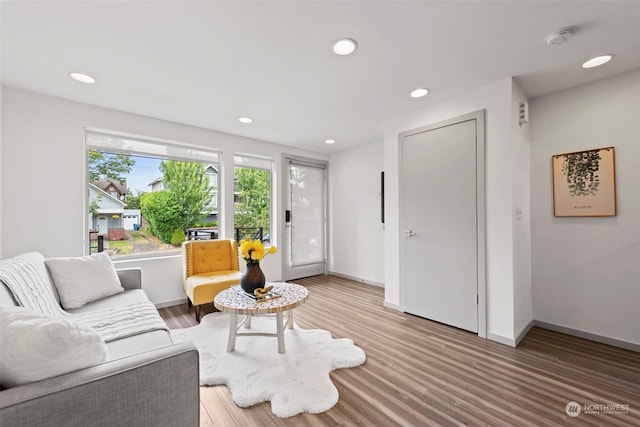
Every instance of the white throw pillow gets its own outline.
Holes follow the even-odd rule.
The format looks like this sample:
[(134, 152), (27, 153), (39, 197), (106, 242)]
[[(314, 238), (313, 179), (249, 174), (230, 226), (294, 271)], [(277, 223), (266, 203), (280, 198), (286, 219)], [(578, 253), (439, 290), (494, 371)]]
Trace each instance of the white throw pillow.
[(90, 302), (116, 294), (124, 291), (118, 276), (108, 254), (103, 252), (99, 254), (79, 257), (50, 258), (45, 261), (59, 295), (62, 305), (66, 309), (78, 308)]
[(107, 360), (107, 349), (104, 341), (94, 329), (65, 317), (52, 317), (20, 307), (10, 306), (0, 306), (0, 384), (6, 387), (11, 387), (53, 377), (102, 363)]

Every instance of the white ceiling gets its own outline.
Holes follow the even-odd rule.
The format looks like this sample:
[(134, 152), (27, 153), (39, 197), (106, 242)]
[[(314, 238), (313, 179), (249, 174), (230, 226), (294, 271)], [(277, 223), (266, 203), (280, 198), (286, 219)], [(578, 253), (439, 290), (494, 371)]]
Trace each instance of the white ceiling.
[[(0, 7), (2, 30), (2, 84), (81, 102), (328, 153), (383, 138), (381, 121), (505, 77), (514, 76), (530, 98), (640, 68), (640, 1), (439, 1), (359, 1), (235, 2), (199, 1), (113, 2), (3, 1)], [(352, 56), (340, 57), (330, 51), (332, 43), (343, 36), (357, 39), (360, 48)], [(574, 37), (562, 46), (548, 47), (544, 41), (547, 34), (569, 26), (578, 28)], [(615, 60), (602, 67), (585, 71), (579, 66), (588, 58), (605, 53), (615, 53)], [(67, 77), (70, 71), (86, 72), (98, 79), (95, 85), (80, 84)], [(425, 98), (411, 99), (408, 92), (420, 86), (432, 90)], [(236, 120), (243, 116), (253, 117), (254, 123), (245, 126)], [(322, 143), (329, 137), (338, 142), (331, 146)]]

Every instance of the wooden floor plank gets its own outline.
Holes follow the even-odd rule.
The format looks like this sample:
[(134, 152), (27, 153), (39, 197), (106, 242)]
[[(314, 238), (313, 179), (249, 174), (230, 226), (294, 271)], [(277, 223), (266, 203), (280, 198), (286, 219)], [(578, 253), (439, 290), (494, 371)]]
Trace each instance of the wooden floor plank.
[[(273, 415), (268, 402), (245, 408), (236, 407), (226, 386), (201, 387), (202, 426), (416, 426), (439, 425), (537, 426), (546, 425), (627, 426), (640, 425), (640, 355), (634, 352), (534, 327), (516, 349), (483, 339), (474, 334), (384, 307), (384, 292), (381, 288), (334, 276), (316, 276), (295, 281), (310, 290), (309, 300), (294, 311), (296, 324), (304, 329), (327, 329), (336, 338), (350, 338), (367, 353), (367, 360), (363, 366), (331, 372), (331, 377), (340, 394), (340, 400), (335, 407), (321, 414), (302, 414), (283, 420)], [(585, 404), (629, 404), (627, 414), (582, 414), (575, 418), (566, 416), (565, 407), (570, 400)], [(171, 330), (196, 325), (194, 314), (185, 304), (159, 310)], [(216, 310), (211, 306), (205, 306), (202, 315)]]

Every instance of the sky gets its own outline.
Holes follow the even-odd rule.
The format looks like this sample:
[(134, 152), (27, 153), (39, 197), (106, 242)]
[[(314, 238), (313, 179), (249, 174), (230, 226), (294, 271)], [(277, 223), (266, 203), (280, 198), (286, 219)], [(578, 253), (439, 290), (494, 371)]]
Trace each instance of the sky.
[(162, 177), (162, 173), (159, 171), (160, 159), (145, 157), (135, 156), (131, 156), (135, 163), (131, 171), (126, 178), (127, 188), (135, 192), (134, 190), (149, 192), (152, 188), (148, 185), (156, 179)]

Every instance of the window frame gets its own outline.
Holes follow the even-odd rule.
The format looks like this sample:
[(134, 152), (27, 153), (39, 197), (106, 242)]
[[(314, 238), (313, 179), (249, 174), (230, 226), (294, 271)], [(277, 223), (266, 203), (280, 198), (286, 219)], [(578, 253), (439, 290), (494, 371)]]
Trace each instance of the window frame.
[(277, 246), (276, 217), (276, 199), (277, 195), (276, 190), (276, 159), (271, 157), (257, 155), (244, 153), (233, 153), (233, 177), (234, 175), (233, 190), (234, 195), (233, 212), (232, 227), (234, 234), (233, 238), (235, 238), (235, 190), (236, 185), (235, 180), (235, 170), (237, 167), (269, 171), (270, 177), (269, 205), (270, 209), (269, 216), (269, 230), (270, 238), (269, 243), (265, 245), (266, 247)]
[[(83, 253), (89, 254), (91, 249), (91, 242), (89, 236), (89, 211), (90, 207), (89, 176), (89, 151), (93, 150), (166, 160), (173, 160), (198, 163), (205, 165), (211, 165), (218, 171), (216, 190), (219, 233), (223, 231), (220, 225), (224, 211), (219, 207), (222, 197), (220, 172), (222, 165), (222, 150), (195, 144), (127, 133), (99, 128), (84, 127), (84, 159), (83, 163), (84, 211), (82, 224), (83, 246)], [(137, 253), (118, 255), (112, 257), (113, 262), (182, 256), (181, 252), (178, 248), (176, 251), (165, 251)], [(104, 140), (100, 144), (96, 142), (98, 138), (110, 138), (114, 140), (123, 140), (111, 147)], [(134, 148), (130, 149), (126, 148), (127, 143)], [(202, 157), (206, 157), (203, 161)]]

